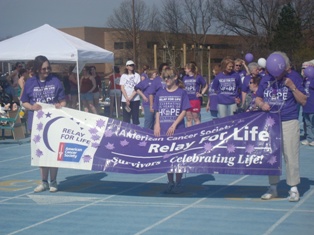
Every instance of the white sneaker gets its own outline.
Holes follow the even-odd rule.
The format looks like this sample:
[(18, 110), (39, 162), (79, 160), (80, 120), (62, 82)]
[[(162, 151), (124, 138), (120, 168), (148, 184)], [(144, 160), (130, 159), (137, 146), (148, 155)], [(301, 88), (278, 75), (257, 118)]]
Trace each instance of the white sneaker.
[(309, 145), (309, 141), (308, 140), (304, 140), (300, 142), (302, 143), (300, 144), (305, 145)]
[(34, 192), (38, 193), (36, 192), (41, 192), (45, 191), (49, 189), (49, 186), (47, 182), (43, 182), (35, 188), (34, 191)]
[(314, 141), (312, 141), (308, 144), (311, 146), (314, 146)]
[(276, 189), (272, 189), (271, 186), (266, 193), (261, 196), (261, 199), (264, 200), (270, 200), (270, 199), (278, 197), (278, 194)]
[(299, 192), (297, 191), (289, 191), (289, 195), (288, 200), (291, 202), (298, 202), (300, 199)]
[(58, 190), (57, 182), (56, 181), (52, 181), (51, 183), (50, 181), (50, 192), (57, 192)]

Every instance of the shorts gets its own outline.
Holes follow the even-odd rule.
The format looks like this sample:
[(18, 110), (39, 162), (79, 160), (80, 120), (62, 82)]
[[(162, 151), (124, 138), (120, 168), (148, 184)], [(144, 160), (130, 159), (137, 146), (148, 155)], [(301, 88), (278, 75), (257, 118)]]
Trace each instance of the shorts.
[(90, 92), (86, 93), (81, 93), (80, 96), (81, 100), (93, 101), (94, 97), (94, 94)]
[(93, 93), (93, 98), (96, 100), (100, 98), (100, 93), (98, 91)]
[(191, 108), (187, 110), (187, 111), (195, 113), (200, 113), (201, 109), (201, 103), (199, 99), (197, 100), (190, 100), (190, 104)]

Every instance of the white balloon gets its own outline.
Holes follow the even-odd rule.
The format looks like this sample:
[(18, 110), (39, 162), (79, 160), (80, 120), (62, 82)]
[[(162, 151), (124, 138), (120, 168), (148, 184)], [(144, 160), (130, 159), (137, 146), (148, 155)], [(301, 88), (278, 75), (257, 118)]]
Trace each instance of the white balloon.
[(263, 68), (266, 68), (266, 59), (264, 58), (259, 58), (258, 61), (258, 65)]

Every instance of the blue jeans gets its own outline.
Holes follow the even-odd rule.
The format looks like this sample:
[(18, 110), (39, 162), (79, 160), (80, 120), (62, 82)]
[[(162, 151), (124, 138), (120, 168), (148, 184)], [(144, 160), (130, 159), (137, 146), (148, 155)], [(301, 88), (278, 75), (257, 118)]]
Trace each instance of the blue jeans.
[(304, 120), (305, 124), (305, 127), (306, 139), (310, 142), (314, 141), (314, 114), (312, 113), (303, 113)]
[(228, 105), (222, 104), (218, 104), (217, 106), (219, 117), (222, 118), (224, 117), (233, 115), (237, 108), (237, 104), (232, 104)]
[(153, 130), (155, 118), (154, 119), (155, 115), (155, 112), (150, 112), (150, 106), (148, 105), (143, 105), (144, 111), (144, 128), (152, 129)]

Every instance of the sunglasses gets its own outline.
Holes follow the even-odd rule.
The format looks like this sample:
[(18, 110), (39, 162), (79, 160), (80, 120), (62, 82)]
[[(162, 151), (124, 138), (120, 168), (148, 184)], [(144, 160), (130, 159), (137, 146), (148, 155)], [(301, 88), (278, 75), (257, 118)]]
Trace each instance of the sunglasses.
[(42, 71), (50, 71), (51, 69), (51, 67), (44, 67), (46, 68), (41, 68)]
[(242, 65), (237, 64), (234, 66), (239, 67)]

